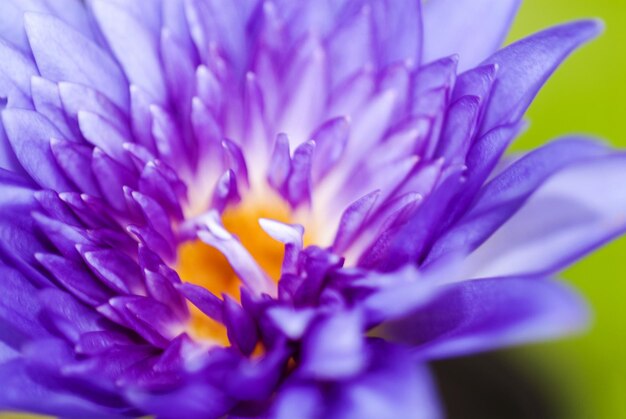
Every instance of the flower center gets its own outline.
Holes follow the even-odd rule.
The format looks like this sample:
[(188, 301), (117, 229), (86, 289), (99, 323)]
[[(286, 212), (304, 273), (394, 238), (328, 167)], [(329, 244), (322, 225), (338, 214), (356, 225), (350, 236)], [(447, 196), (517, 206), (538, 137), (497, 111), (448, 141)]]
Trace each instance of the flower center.
[[(280, 199), (246, 199), (239, 205), (226, 209), (222, 216), (223, 227), (237, 238), (268, 276), (275, 281), (279, 280), (284, 252), (284, 245), (270, 237), (259, 225), (259, 218), (266, 218), (288, 223), (291, 219), (289, 207)], [(224, 255), (213, 247), (199, 240), (195, 240), (181, 244), (178, 249), (178, 262), (176, 270), (183, 281), (204, 287), (215, 295), (227, 294), (239, 301), (241, 281)], [(191, 317), (189, 332), (198, 339), (215, 341), (226, 346), (229, 344), (225, 328), (222, 324), (208, 317), (194, 306), (190, 305)]]

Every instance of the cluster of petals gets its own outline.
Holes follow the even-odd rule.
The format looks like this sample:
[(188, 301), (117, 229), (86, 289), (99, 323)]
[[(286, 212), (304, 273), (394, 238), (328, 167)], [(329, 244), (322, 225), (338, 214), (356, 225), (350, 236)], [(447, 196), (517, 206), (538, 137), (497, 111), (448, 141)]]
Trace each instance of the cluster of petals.
[[(561, 138), (526, 154), (504, 156), (506, 148), (525, 127), (524, 113), (547, 78), (572, 51), (601, 31), (596, 21), (579, 21), (552, 27), (499, 50), (518, 6), (518, 0), (246, 0), (1, 0), (0, 15), (0, 411), (25, 411), (69, 417), (213, 417), (438, 418), (442, 413), (427, 362), (567, 334), (587, 324), (586, 304), (568, 287), (552, 277), (564, 267), (626, 230), (626, 155), (597, 140), (577, 136)], [(196, 269), (193, 280), (181, 277), (181, 249), (192, 242), (217, 250), (236, 277), (235, 290), (208, 287), (225, 268)], [(280, 245), (279, 277), (273, 278), (225, 217), (238, 212), (255, 219), (260, 233)], [(242, 209), (269, 206), (287, 207), (288, 219), (257, 216)], [(227, 340), (196, 333), (198, 320), (222, 329)]]

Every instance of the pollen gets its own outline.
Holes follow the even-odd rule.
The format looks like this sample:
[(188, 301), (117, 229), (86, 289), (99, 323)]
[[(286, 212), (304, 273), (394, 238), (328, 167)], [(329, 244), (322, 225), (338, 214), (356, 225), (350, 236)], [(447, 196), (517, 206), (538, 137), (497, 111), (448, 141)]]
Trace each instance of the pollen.
[[(259, 219), (265, 218), (283, 222), (291, 222), (290, 208), (279, 198), (274, 199), (247, 199), (239, 205), (228, 208), (222, 215), (222, 225), (238, 239), (268, 276), (277, 282), (280, 276), (284, 250), (284, 245), (270, 237), (259, 225)], [(198, 240), (182, 243), (178, 249), (178, 262), (176, 268), (181, 280), (204, 287), (219, 298), (225, 293), (240, 302), (241, 281), (224, 255), (216, 249)], [(196, 339), (215, 342), (225, 346), (229, 344), (225, 326), (207, 316), (190, 303), (191, 318), (188, 331)]]

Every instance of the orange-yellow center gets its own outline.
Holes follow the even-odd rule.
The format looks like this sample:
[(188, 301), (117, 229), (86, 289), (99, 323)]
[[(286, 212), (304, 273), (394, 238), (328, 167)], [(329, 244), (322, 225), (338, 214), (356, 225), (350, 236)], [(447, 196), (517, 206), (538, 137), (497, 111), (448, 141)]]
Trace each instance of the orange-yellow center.
[[(281, 200), (272, 196), (265, 200), (256, 199), (251, 202), (247, 200), (232, 208), (227, 209), (222, 215), (223, 226), (239, 240), (269, 277), (277, 281), (280, 276), (284, 250), (284, 245), (270, 237), (259, 225), (259, 218), (266, 218), (284, 222), (290, 222), (290, 208)], [(183, 281), (202, 286), (217, 296), (223, 293), (239, 300), (241, 282), (228, 261), (219, 251), (199, 240), (195, 240), (181, 244), (178, 249), (178, 262), (176, 270)], [(190, 303), (191, 319), (188, 330), (191, 335), (198, 339), (212, 341), (227, 346), (229, 345), (225, 327), (220, 323), (208, 317)]]

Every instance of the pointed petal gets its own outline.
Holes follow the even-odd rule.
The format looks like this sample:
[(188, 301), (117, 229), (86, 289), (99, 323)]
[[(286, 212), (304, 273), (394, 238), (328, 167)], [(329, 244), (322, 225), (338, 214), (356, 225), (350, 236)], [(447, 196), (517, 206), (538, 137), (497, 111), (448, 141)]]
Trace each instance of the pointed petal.
[(482, 134), (499, 125), (516, 122), (521, 118), (534, 97), (545, 82), (558, 66), (569, 54), (583, 43), (598, 35), (602, 28), (601, 24), (596, 21), (577, 21), (548, 29), (521, 40), (501, 50), (485, 61), (483, 64), (498, 64), (497, 81), (492, 93), (480, 132)]
[(423, 7), (424, 33), (424, 58), (426, 62), (445, 56), (458, 53), (460, 57), (460, 69), (464, 70), (475, 66), (499, 48), (504, 40), (521, 0), (433, 0), (425, 3)]
[(556, 174), (543, 185), (518, 212), (478, 249), (470, 255), (467, 261), (468, 274), (474, 277), (513, 275), (544, 275), (560, 271), (580, 257), (626, 231), (626, 192), (622, 183), (626, 176), (626, 156), (620, 154), (574, 165)]
[(130, 83), (140, 86), (161, 103), (165, 102), (167, 93), (159, 55), (158, 40), (142, 22), (128, 10), (112, 2), (101, 0), (92, 0), (92, 6), (94, 15), (108, 43), (122, 67)]
[(438, 240), (430, 253), (428, 260), (432, 260), (449, 251), (464, 250), (472, 251), (482, 243), (520, 209), (524, 203), (548, 178), (571, 165), (587, 161), (591, 161), (595, 158), (608, 155), (610, 151), (606, 146), (589, 140), (577, 138), (570, 138), (553, 142), (530, 153), (513, 164), (493, 180), (483, 187), (472, 208), (460, 219), (458, 223)]
[(32, 111), (12, 109), (2, 111), (2, 121), (9, 140), (17, 158), (24, 169), (39, 185), (59, 192), (70, 191), (74, 189), (65, 177), (55, 161), (50, 145), (51, 138), (60, 138), (61, 134), (44, 116)]
[(567, 286), (558, 282), (534, 278), (510, 277), (467, 281), (453, 285), (435, 301), (409, 317), (383, 326), (383, 335), (392, 340), (413, 345), (415, 355), (421, 359), (437, 359), (470, 354), (524, 343), (556, 338), (576, 331), (587, 324), (587, 310), (581, 298)]
[(52, 81), (67, 81), (83, 84), (99, 90), (123, 109), (128, 109), (128, 97), (127, 82), (118, 66), (107, 53), (92, 41), (53, 16), (34, 13), (26, 13), (25, 18), (25, 27), (28, 34), (29, 41), (40, 72), (46, 78)]

